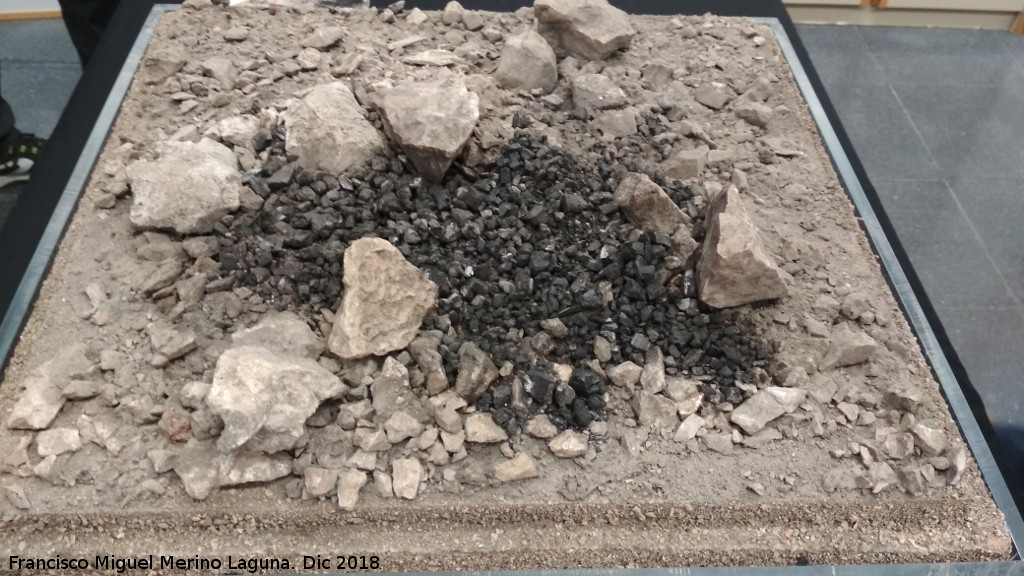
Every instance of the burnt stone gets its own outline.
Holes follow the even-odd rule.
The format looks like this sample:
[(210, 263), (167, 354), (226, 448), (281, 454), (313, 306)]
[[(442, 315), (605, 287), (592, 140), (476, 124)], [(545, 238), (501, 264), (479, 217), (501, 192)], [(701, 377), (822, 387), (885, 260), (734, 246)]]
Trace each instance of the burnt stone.
[[(693, 269), (669, 272), (663, 264), (673, 242), (664, 234), (640, 233), (623, 219), (612, 199), (616, 170), (632, 161), (595, 148), (605, 158), (595, 166), (585, 166), (537, 136), (519, 129), (492, 166), (475, 167), (476, 174), (453, 169), (439, 185), (422, 181), (401, 154), (390, 151), (375, 158), (368, 173), (339, 177), (297, 170), (286, 164), (281, 134), (259, 134), (270, 154), (260, 174), (247, 176), (246, 184), (264, 200), (261, 208), (220, 223), (218, 234), (221, 273), (279, 307), (297, 307), (312, 319), (342, 297), (341, 258), (349, 242), (369, 235), (389, 239), (440, 288), (437, 308), (423, 325), (449, 334), (439, 351), (450, 380), (458, 373), (458, 347), (472, 341), (500, 364), (508, 360), (518, 367), (531, 414), (544, 408), (558, 427), (579, 426), (589, 418), (603, 418), (605, 386), (602, 377), (580, 366), (593, 357), (593, 339), (599, 334), (612, 344), (612, 364), (628, 360), (643, 364), (645, 351), (656, 345), (666, 353), (666, 369), (708, 378), (703, 389), (712, 405), (735, 398), (733, 381), (746, 378), (753, 367), (766, 365), (774, 353), (769, 343), (751, 333), (733, 314), (703, 310), (696, 300)], [(649, 174), (694, 222), (694, 238), (703, 236), (703, 212), (695, 203), (695, 189)], [(499, 381), (476, 406), (493, 412), (510, 406), (510, 383)], [(568, 338), (535, 342), (541, 319), (558, 318), (568, 327)], [(569, 385), (558, 385), (546, 361), (571, 364), (576, 368)], [(651, 134), (664, 129), (658, 121), (646, 125)], [(525, 346), (509, 330), (523, 331)], [(578, 110), (575, 119), (587, 119), (587, 110)]]

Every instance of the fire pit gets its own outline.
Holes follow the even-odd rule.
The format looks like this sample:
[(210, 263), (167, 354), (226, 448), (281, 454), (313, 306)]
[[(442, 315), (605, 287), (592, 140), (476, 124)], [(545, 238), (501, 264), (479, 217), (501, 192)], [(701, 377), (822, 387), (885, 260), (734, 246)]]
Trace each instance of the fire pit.
[(1010, 557), (1010, 538), (900, 310), (894, 301), (768, 27), (745, 18), (628, 16), (600, 0), (542, 0), (511, 15), (468, 11), (453, 2), (442, 12), (245, 4), (233, 8), (194, 1), (162, 17), (0, 387), (4, 545), (38, 557), (63, 553), (122, 557), (171, 556), (221, 565), (185, 569), (337, 570), (337, 554), (375, 557), (384, 570), (645, 565), (994, 560)]

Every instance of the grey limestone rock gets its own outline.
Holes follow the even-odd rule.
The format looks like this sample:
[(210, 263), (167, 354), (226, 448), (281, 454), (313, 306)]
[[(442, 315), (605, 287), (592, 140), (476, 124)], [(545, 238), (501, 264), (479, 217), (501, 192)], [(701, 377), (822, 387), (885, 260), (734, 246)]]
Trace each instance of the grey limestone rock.
[(466, 342), (459, 348), (459, 371), (454, 390), (469, 403), (475, 402), (499, 376), (499, 371), (488, 355), (472, 342)]
[(362, 110), (348, 86), (340, 81), (314, 87), (300, 100), (292, 101), (282, 116), (286, 129), (286, 149), (289, 154), (297, 157), (299, 166), (312, 171), (322, 171), (337, 175), (369, 162), (377, 151), (383, 148), (385, 144), (383, 137), (365, 118)]
[(423, 472), (422, 464), (416, 458), (405, 458), (403, 459), (398, 459), (392, 462), (392, 485), (394, 492), (397, 497), (410, 500), (415, 499), (419, 488), (420, 478)]
[(494, 467), (494, 476), (502, 482), (510, 482), (538, 477), (540, 474), (536, 461), (528, 454), (524, 452), (520, 452), (512, 458), (498, 463)]
[(581, 74), (573, 78), (571, 83), (574, 106), (586, 108), (590, 111), (606, 110), (620, 108), (626, 105), (627, 97), (623, 90), (605, 75), (594, 73)]
[(203, 139), (198, 143), (169, 141), (164, 143), (160, 157), (155, 160), (141, 160), (128, 165), (126, 172), (133, 196), (130, 217), (132, 224), (139, 228), (171, 229), (181, 234), (203, 234), (211, 231), (219, 219), (239, 208), (240, 203), (239, 194), (242, 182), (234, 153), (223, 145), (208, 139)]
[(289, 311), (271, 313), (250, 328), (232, 334), (232, 342), (234, 346), (260, 346), (285, 355), (316, 359), (321, 355), (324, 349), (324, 344), (303, 320), (294, 313)]
[(271, 453), (292, 448), (297, 445), (305, 433), (305, 422), (324, 400), (340, 396), (348, 389), (339, 378), (311, 359), (285, 356), (262, 347), (244, 346), (227, 350), (218, 360), (211, 387), (206, 397), (206, 402), (212, 412), (223, 420), (224, 428), (217, 443), (218, 449), (224, 453), (232, 452), (242, 446)]
[(670, 236), (675, 233), (680, 226), (684, 226), (689, 222), (688, 218), (661, 187), (654, 182), (645, 174), (631, 172), (626, 174), (616, 188), (614, 194), (614, 200), (629, 221), (643, 230), (660, 232)]
[(517, 89), (529, 91), (538, 90), (546, 94), (552, 91), (557, 84), (558, 76), (556, 57), (554, 51), (543, 37), (532, 29), (527, 29), (522, 32), (507, 39), (501, 54), (495, 76), (500, 86), (509, 89)]
[(535, 0), (534, 5), (534, 13), (538, 22), (538, 31), (558, 51), (571, 53), (589, 60), (604, 60), (617, 51), (628, 47), (636, 32), (632, 25), (628, 14), (612, 6), (605, 0)]
[(712, 201), (708, 218), (710, 222), (697, 270), (699, 298), (706, 304), (716, 308), (727, 308), (755, 302), (777, 299), (787, 296), (789, 292), (781, 273), (763, 247), (758, 232), (735, 187), (731, 186)]
[(344, 359), (353, 359), (373, 355), (382, 355), (405, 348), (416, 336), (423, 319), (435, 307), (438, 288), (425, 274), (407, 261), (398, 249), (385, 240), (378, 238), (362, 238), (352, 243), (346, 250), (344, 256), (344, 279), (345, 291), (341, 306), (337, 313), (328, 343), (330, 351)]
[(729, 420), (740, 427), (748, 434), (753, 434), (764, 428), (771, 421), (785, 414), (793, 412), (806, 397), (806, 392), (800, 389), (777, 387), (767, 387), (758, 392), (734, 409), (730, 415)]
[(474, 413), (467, 417), (465, 423), (466, 442), (482, 444), (495, 444), (507, 440), (508, 437), (505, 431), (495, 423), (489, 414), (481, 413)]
[(455, 158), (469, 139), (479, 118), (479, 97), (468, 89), (460, 79), (448, 78), (443, 80), (428, 82), (407, 81), (377, 92), (374, 96), (375, 105), (382, 117), (387, 134), (401, 147), (424, 178), (435, 183), (440, 182)]

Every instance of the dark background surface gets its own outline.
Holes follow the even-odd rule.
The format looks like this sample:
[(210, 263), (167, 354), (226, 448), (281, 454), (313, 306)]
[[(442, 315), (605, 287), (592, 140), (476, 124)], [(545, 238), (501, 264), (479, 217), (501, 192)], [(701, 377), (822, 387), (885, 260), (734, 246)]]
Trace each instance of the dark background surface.
[[(781, 20), (888, 236), (1021, 507), (1024, 503), (1024, 363), (1019, 352), (1024, 346), (1024, 233), (1017, 220), (1024, 211), (1024, 63), (1024, 42), (999, 32), (794, 26), (780, 1), (611, 1), (629, 12), (652, 14), (704, 14), (771, 17)], [(153, 4), (153, 0), (122, 1), (108, 34), (75, 88), (29, 183), (24, 185), (0, 233), (0, 318), (5, 314), (107, 96)], [(0, 24), (0, 60), (6, 68), (4, 94), (10, 101), (10, 53), (17, 53), (18, 30), (31, 34), (32, 23)], [(513, 10), (533, 2), (498, 0), (464, 0), (466, 9)], [(73, 74), (74, 64), (63, 62), (51, 69), (57, 91)], [(446, 0), (407, 1), (407, 8), (442, 9)], [(2, 192), (0, 206), (13, 203), (14, 193)], [(869, 169), (865, 169), (854, 150), (855, 143)], [(29, 55), (28, 67), (38, 68)]]

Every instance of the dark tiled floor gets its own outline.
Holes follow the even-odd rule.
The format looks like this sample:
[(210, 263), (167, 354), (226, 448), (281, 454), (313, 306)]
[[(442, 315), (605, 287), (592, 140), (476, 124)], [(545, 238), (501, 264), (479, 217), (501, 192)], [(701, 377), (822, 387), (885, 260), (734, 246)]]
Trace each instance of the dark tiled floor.
[[(1024, 229), (1019, 221), (1024, 215), (1024, 39), (1005, 32), (821, 26), (800, 26), (800, 34), (901, 239), (996, 426), (1024, 428)], [(23, 130), (49, 135), (79, 75), (76, 55), (59, 20), (0, 24), (0, 65), (3, 71), (3, 93), (15, 107)], [(0, 191), (0, 211), (14, 199), (10, 191)]]
[(864, 27), (800, 26), (800, 34), (847, 131), (918, 274), (997, 430), (1015, 430), (1018, 453), (1024, 452), (1024, 303), (1024, 117), (1024, 39), (1005, 32)]

